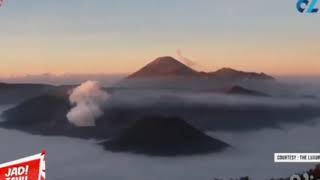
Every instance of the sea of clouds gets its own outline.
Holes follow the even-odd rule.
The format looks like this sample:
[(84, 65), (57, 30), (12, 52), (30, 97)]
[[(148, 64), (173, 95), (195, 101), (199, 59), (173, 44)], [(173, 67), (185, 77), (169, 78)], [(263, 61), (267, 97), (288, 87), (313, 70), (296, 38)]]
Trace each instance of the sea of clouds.
[(82, 180), (95, 178), (119, 180), (136, 179), (144, 180), (181, 179), (187, 180), (202, 179), (212, 179), (216, 177), (221, 177), (226, 178), (231, 177), (250, 176), (256, 179), (265, 179), (273, 177), (277, 177), (288, 176), (294, 173), (311, 168), (315, 164), (277, 164), (273, 162), (273, 153), (280, 152), (319, 152), (320, 144), (317, 139), (320, 126), (320, 118), (317, 123), (310, 125), (292, 125), (282, 129), (268, 129), (256, 131), (231, 133), (221, 132), (207, 132), (208, 134), (230, 143), (233, 147), (223, 153), (215, 154), (183, 157), (151, 157), (140, 155), (121, 153), (114, 153), (106, 151), (101, 147), (97, 145), (95, 140), (83, 140), (74, 138), (58, 137), (47, 137), (32, 135), (13, 130), (0, 129), (0, 162), (5, 162), (26, 156), (38, 153), (43, 149), (46, 149), (48, 153), (47, 162), (47, 171), (48, 179), (61, 180), (69, 179)]
[[(227, 132), (207, 132), (210, 136), (223, 140), (233, 147), (219, 154), (214, 154), (183, 157), (154, 157), (123, 153), (114, 153), (106, 151), (93, 140), (84, 140), (75, 138), (59, 137), (46, 137), (38, 135), (33, 135), (14, 130), (0, 129), (0, 163), (13, 160), (34, 154), (39, 153), (42, 149), (46, 149), (48, 153), (47, 162), (47, 173), (48, 179), (60, 180), (71, 179), (78, 180), (97, 179), (128, 180), (128, 179), (151, 180), (175, 180), (179, 179), (188, 180), (202, 179), (209, 180), (216, 178), (237, 178), (243, 176), (249, 176), (257, 180), (269, 179), (273, 177), (288, 177), (294, 173), (301, 172), (313, 167), (315, 165), (305, 163), (301, 164), (273, 163), (274, 153), (285, 152), (299, 152), (304, 153), (320, 151), (320, 143), (318, 139), (320, 126), (320, 116), (317, 120), (306, 123), (287, 125), (280, 129), (266, 129), (253, 131)], [(155, 95), (150, 92), (143, 92), (123, 92), (113, 94), (112, 98), (108, 99), (108, 103), (114, 106), (119, 106), (130, 105), (139, 106), (152, 105), (155, 100), (172, 99), (172, 104), (175, 104), (179, 99), (183, 101), (185, 105), (189, 102), (201, 104), (220, 104), (237, 105), (242, 104), (251, 105), (268, 105), (284, 107), (293, 107), (305, 104), (319, 106), (319, 100), (300, 98), (290, 99), (282, 98), (278, 99), (231, 97), (204, 94), (198, 95), (183, 93), (178, 96), (165, 93), (156, 93)], [(309, 92), (319, 97), (319, 86), (314, 86)], [(0, 106), (0, 112), (11, 107), (13, 106)], [(170, 104), (166, 100), (164, 104)]]

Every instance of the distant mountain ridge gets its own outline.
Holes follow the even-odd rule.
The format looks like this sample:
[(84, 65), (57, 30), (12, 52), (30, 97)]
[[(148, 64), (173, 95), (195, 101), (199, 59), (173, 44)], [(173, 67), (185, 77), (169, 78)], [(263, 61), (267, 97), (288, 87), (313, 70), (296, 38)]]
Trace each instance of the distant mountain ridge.
[(222, 68), (214, 72), (208, 73), (211, 75), (218, 78), (224, 78), (235, 79), (239, 78), (263, 80), (274, 80), (275, 78), (271, 76), (264, 73), (249, 72), (241, 71), (230, 68)]
[(253, 90), (245, 88), (244, 87), (235, 85), (230, 88), (226, 89), (224, 92), (225, 94), (234, 95), (252, 96), (269, 97), (271, 96), (267, 94), (266, 93)]
[(14, 84), (4, 83), (0, 82), (0, 105), (3, 104), (14, 104), (19, 103), (29, 98), (31, 98), (39, 95), (40, 94), (48, 93), (54, 91), (55, 87), (51, 85), (41, 84)]
[(21, 103), (26, 100), (29, 99), (42, 95), (46, 94), (59, 95), (67, 95), (67, 92), (76, 86), (77, 85), (68, 85), (58, 86), (46, 84), (30, 83), (31, 84), (25, 83), (6, 83), (0, 82), (0, 105), (3, 104), (16, 104)]
[(214, 72), (199, 72), (184, 64), (170, 56), (165, 56), (163, 57), (159, 57), (136, 72), (128, 76), (127, 79), (136, 79), (143, 78), (141, 79), (156, 78), (166, 78), (187, 77), (191, 77), (200, 78), (198, 77), (221, 79), (226, 79), (237, 80), (239, 79), (248, 80), (252, 79), (257, 80), (274, 80), (275, 78), (264, 73), (248, 72), (241, 71), (230, 68), (223, 68), (218, 70)]

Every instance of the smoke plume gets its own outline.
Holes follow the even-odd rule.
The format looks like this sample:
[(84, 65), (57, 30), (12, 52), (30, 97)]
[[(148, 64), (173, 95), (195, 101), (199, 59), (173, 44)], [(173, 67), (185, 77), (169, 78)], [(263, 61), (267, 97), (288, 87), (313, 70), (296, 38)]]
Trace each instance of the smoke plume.
[(103, 115), (103, 110), (102, 108), (104, 104), (105, 104), (109, 97), (109, 95), (104, 91), (99, 83), (95, 81), (87, 81), (74, 89), (69, 98), (70, 103), (75, 106), (68, 112), (67, 117), (69, 121), (73, 124), (77, 126), (95, 126), (95, 119)]
[(179, 60), (183, 61), (185, 64), (191, 67), (196, 68), (197, 66), (197, 64), (193, 61), (188, 58), (184, 57), (180, 49), (177, 49), (176, 53)]

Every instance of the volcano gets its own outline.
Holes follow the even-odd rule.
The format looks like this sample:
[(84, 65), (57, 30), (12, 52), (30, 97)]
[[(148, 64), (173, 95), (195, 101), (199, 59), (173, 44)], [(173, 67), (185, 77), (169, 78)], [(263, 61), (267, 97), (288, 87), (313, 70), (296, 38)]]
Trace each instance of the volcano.
[(90, 127), (77, 127), (70, 123), (67, 118), (66, 115), (71, 108), (71, 106), (66, 96), (55, 95), (49, 94), (51, 95), (46, 94), (27, 100), (22, 103), (3, 112), (0, 116), (6, 121), (0, 122), (0, 126), (4, 128), (21, 130), (32, 134), (36, 134), (50, 136), (60, 136), (75, 137), (87, 139), (87, 138), (104, 139), (109, 137), (117, 128), (122, 129), (118, 125), (115, 129), (112, 124), (109, 124), (105, 117), (101, 117), (97, 122), (98, 126)]
[(160, 57), (156, 59), (128, 77), (129, 79), (134, 78), (149, 78), (168, 77), (188, 77), (197, 76), (199, 73), (182, 63), (172, 57), (168, 56), (163, 56), (165, 57)]
[(106, 148), (104, 149), (119, 152), (131, 152), (141, 154), (160, 156), (169, 156), (184, 155), (208, 153), (220, 151), (229, 146), (228, 144), (213, 138), (196, 129), (180, 118), (171, 118), (156, 116), (152, 117), (146, 117), (133, 123), (133, 125), (126, 129), (117, 136), (101, 144)]
[(66, 97), (55, 96), (51, 95), (43, 95), (27, 100), (13, 108), (6, 110), (2, 115), (6, 121), (1, 124), (9, 127), (13, 126), (20, 127), (36, 127), (40, 129), (45, 129), (48, 127), (61, 127), (66, 125), (67, 121), (65, 115), (70, 108), (70, 106), (66, 98)]
[(167, 78), (173, 78), (189, 77), (206, 79), (213, 80), (221, 80), (225, 81), (238, 80), (275, 80), (272, 76), (267, 75), (263, 73), (250, 72), (246, 72), (237, 70), (230, 68), (223, 68), (218, 70), (214, 72), (199, 72), (191, 68), (170, 56), (166, 56), (162, 57), (159, 57), (136, 72), (127, 77), (127, 79), (144, 79)]

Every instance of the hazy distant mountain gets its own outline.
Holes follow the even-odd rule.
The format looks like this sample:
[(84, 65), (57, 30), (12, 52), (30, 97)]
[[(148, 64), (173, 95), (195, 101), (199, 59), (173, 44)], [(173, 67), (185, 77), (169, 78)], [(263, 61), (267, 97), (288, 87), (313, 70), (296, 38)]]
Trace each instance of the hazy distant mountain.
[(208, 73), (211, 75), (216, 78), (225, 79), (241, 79), (248, 80), (252, 79), (265, 80), (272, 80), (276, 79), (271, 76), (267, 75), (263, 73), (248, 72), (240, 71), (230, 68), (223, 68), (214, 72)]
[(207, 78), (211, 78), (229, 80), (252, 80), (250, 79), (257, 80), (273, 80), (274, 78), (270, 76), (263, 73), (247, 72), (240, 71), (229, 68), (223, 68), (218, 70), (214, 72), (199, 72), (195, 70), (180, 62), (172, 57), (168, 56), (163, 56), (165, 57), (160, 57), (156, 59), (128, 77), (128, 79), (151, 78), (165, 78), (186, 77)]
[(203, 153), (207, 153), (220, 151), (229, 146), (227, 144), (219, 140), (210, 137), (198, 130), (179, 118), (168, 118), (157, 116), (147, 117), (137, 121), (130, 127), (125, 130), (117, 136), (103, 143), (104, 147), (108, 150), (119, 152), (129, 152), (163, 156), (196, 154)]
[(231, 86), (233, 87), (229, 88), (223, 92), (223, 93), (231, 95), (236, 95), (253, 96), (269, 97), (271, 96), (265, 93), (253, 90), (247, 89), (243, 87), (239, 86)]
[(43, 74), (25, 75), (20, 76), (4, 77), (0, 77), (0, 82), (4, 82), (16, 84), (17, 83), (38, 84), (49, 84), (58, 86), (63, 85), (69, 85), (80, 84), (88, 80), (93, 80), (101, 82), (103, 86), (110, 86), (128, 75), (124, 74), (64, 74), (58, 75), (47, 73)]
[(193, 69), (173, 58), (168, 56), (164, 57), (160, 57), (156, 59), (139, 70), (121, 81), (115, 85), (116, 88), (135, 89), (163, 89), (195, 91), (202, 91), (208, 89), (217, 89), (227, 87), (236, 84), (242, 85), (250, 87), (262, 87), (272, 89), (268, 87), (275, 85), (276, 83), (272, 77), (263, 73), (246, 72), (235, 70), (229, 68), (225, 68), (218, 70), (214, 72), (199, 72)]
[(16, 84), (0, 83), (0, 104), (12, 104), (19, 103), (25, 100), (45, 93), (49, 93), (53, 91), (54, 91), (55, 87), (50, 85), (40, 84)]

